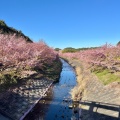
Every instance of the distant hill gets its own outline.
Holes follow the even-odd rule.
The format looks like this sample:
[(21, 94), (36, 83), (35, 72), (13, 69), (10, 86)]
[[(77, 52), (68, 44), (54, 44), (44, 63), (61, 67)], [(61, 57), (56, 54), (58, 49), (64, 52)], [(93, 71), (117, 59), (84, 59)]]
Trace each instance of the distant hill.
[(120, 46), (120, 40), (117, 44), (117, 46)]
[(69, 53), (79, 52), (80, 50), (84, 50), (93, 49), (100, 48), (98, 47), (90, 47), (86, 48), (88, 47), (84, 48), (78, 48), (66, 47), (68, 48), (64, 48), (62, 51), (62, 53), (67, 53), (71, 52)]
[(0, 20), (0, 34), (16, 34), (16, 36), (26, 38), (24, 39), (28, 42), (32, 42), (32, 40), (27, 36), (22, 33), (22, 31), (18, 30), (15, 29), (15, 28), (7, 26), (5, 22), (2, 20)]

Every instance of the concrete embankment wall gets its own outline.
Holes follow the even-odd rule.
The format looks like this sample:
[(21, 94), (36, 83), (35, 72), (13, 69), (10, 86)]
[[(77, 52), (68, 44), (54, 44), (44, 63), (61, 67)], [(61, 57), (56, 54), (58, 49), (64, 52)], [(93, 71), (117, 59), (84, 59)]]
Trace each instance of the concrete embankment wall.
[[(75, 68), (77, 76), (77, 81), (78, 83), (76, 87), (71, 91), (72, 97), (72, 98), (80, 101), (80, 106), (83, 112), (81, 113), (82, 115), (83, 120), (87, 120), (88, 118), (92, 118), (93, 120), (97, 120), (103, 117), (98, 115), (104, 115), (104, 117), (105, 120), (110, 119), (115, 120), (119, 118), (120, 120), (120, 83), (116, 82), (110, 84), (105, 86), (100, 81), (95, 75), (96, 74), (91, 73), (90, 70), (86, 64), (79, 62), (81, 61), (73, 60), (69, 60), (69, 63)], [(94, 116), (93, 114), (94, 112)], [(97, 116), (99, 117), (96, 117)]]

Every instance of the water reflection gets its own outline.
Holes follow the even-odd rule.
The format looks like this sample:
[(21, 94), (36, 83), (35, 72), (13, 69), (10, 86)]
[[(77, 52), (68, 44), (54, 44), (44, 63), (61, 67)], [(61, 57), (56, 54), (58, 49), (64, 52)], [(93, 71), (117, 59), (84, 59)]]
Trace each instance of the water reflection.
[[(78, 116), (78, 114), (74, 114), (76, 112), (74, 112), (75, 110), (70, 108), (70, 106), (72, 103), (70, 93), (69, 93), (72, 88), (76, 85), (76, 76), (74, 70), (68, 63), (61, 59), (61, 61), (63, 64), (63, 66), (59, 83), (54, 84), (48, 92), (48, 96), (47, 96), (41, 100), (39, 102), (32, 112), (31, 112), (25, 120), (31, 120), (29, 119), (36, 120), (62, 120), (60, 119), (68, 120), (72, 118), (73, 116), (76, 117)], [(73, 107), (75, 107), (74, 105)]]

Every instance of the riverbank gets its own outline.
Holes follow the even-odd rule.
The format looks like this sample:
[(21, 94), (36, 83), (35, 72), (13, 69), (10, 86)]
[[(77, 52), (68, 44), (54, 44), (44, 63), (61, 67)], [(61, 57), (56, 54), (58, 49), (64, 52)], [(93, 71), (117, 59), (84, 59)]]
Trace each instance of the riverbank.
[(47, 91), (49, 88), (53, 83), (58, 81), (59, 79), (60, 74), (62, 69), (62, 65), (60, 61), (61, 60), (57, 60), (52, 63), (54, 64), (45, 65), (43, 71), (35, 70), (37, 71), (23, 71), (24, 75), (24, 77), (20, 80), (18, 81), (22, 81), (17, 84), (13, 86), (8, 89), (7, 89), (3, 92), (0, 93), (0, 113), (3, 115), (0, 115), (0, 119), (2, 119), (4, 115), (6, 117), (3, 119), (8, 120), (10, 119), (15, 120), (20, 120), (24, 119), (24, 118), (32, 109), (41, 98), (45, 96)]
[(47, 94), (47, 96), (41, 99), (33, 110), (26, 116), (25, 120), (31, 120), (29, 119), (35, 120), (39, 120), (37, 119), (44, 120), (63, 120), (61, 119), (67, 120), (74, 119), (78, 119), (78, 111), (76, 103), (74, 105), (71, 99), (71, 97), (70, 92), (72, 88), (76, 85), (76, 77), (74, 69), (65, 61), (61, 59), (62, 65), (62, 69), (60, 77), (59, 82), (56, 83), (52, 85), (46, 94)]
[(77, 77), (77, 86), (74, 87), (71, 92), (72, 98), (74, 100), (75, 100), (79, 101), (80, 111), (80, 119), (82, 120), (86, 120), (90, 119), (95, 120), (101, 120), (99, 119), (106, 120), (117, 120), (120, 116), (120, 112), (119, 108), (120, 102), (120, 86), (119, 82), (114, 82), (107, 85), (104, 85), (94, 73), (92, 73), (89, 67), (89, 65), (85, 64), (84, 63), (77, 60), (69, 60), (69, 63), (75, 68)]

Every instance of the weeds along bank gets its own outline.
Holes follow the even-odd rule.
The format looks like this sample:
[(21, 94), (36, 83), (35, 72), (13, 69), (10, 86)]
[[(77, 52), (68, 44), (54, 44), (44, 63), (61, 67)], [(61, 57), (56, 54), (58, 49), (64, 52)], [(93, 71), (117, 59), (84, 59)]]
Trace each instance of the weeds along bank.
[(87, 69), (85, 68), (87, 67), (83, 65), (85, 64), (75, 59), (67, 59), (67, 60), (71, 66), (75, 69), (77, 78), (77, 84), (71, 91), (71, 95), (73, 100), (78, 101), (82, 99), (85, 93), (86, 89), (86, 85), (88, 81), (88, 80), (92, 80), (90, 79), (91, 75), (90, 71)]
[(42, 41), (38, 42), (39, 43), (26, 42), (24, 38), (22, 37), (16, 37), (16, 35), (8, 35), (0, 34), (0, 91), (3, 91), (15, 86), (21, 83), (26, 78), (36, 75), (37, 79), (38, 78), (44, 77), (51, 80), (56, 81), (58, 80), (61, 70), (61, 66), (62, 66), (57, 53), (51, 48), (48, 46)]

